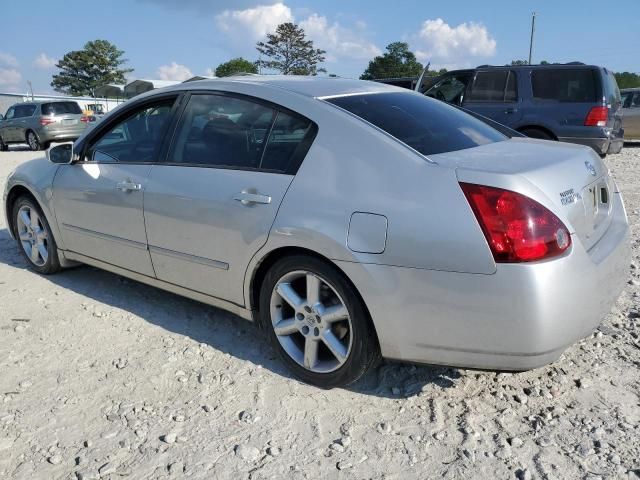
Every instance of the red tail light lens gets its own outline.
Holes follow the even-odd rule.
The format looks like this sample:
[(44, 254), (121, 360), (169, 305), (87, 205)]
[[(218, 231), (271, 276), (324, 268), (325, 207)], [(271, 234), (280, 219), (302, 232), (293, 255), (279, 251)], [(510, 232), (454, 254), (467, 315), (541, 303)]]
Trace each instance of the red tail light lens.
[(605, 106), (600, 106), (596, 107), (593, 107), (589, 112), (585, 120), (584, 125), (587, 126), (599, 126), (601, 127), (606, 126), (608, 118), (608, 108)]
[(57, 121), (53, 118), (45, 117), (40, 117), (39, 123), (43, 126), (49, 125), (56, 122)]
[(88, 116), (82, 116), (80, 119), (81, 122), (85, 123), (89, 123), (91, 120), (92, 119)]
[(566, 227), (552, 212), (534, 200), (515, 192), (492, 187), (466, 183), (459, 183), (483, 231), (496, 262), (501, 263), (512, 263), (536, 261), (551, 258), (562, 254), (571, 245), (571, 237)]

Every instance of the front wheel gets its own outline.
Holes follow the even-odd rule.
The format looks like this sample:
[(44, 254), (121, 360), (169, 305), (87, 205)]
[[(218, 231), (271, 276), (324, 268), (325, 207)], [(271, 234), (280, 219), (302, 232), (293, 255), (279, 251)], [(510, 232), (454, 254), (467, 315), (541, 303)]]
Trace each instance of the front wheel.
[(29, 146), (29, 147), (32, 151), (36, 151), (41, 150), (41, 145), (39, 140), (37, 136), (33, 131), (29, 131), (27, 134), (27, 142)]
[(261, 287), (260, 300), (260, 316), (262, 325), (267, 329), (272, 344), (292, 372), (306, 382), (325, 388), (344, 386), (357, 380), (379, 359), (380, 353), (375, 333), (367, 312), (354, 287), (336, 268), (324, 261), (309, 256), (292, 256), (277, 263), (269, 270)]
[(31, 269), (42, 274), (53, 274), (61, 269), (59, 262), (57, 246), (48, 222), (38, 205), (30, 197), (19, 197), (15, 203), (13, 209), (13, 215), (15, 230), (15, 237), (19, 245), (21, 253), (28, 263)]

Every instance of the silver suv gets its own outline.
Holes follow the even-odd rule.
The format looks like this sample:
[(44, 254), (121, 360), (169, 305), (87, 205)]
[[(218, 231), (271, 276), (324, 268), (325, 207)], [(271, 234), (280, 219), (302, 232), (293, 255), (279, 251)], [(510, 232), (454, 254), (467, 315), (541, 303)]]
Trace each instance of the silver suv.
[(27, 143), (31, 150), (40, 150), (48, 148), (50, 142), (74, 141), (82, 134), (89, 124), (89, 117), (85, 116), (77, 102), (71, 101), (44, 101), (40, 102), (28, 102), (16, 104), (10, 107), (4, 116), (0, 115), (0, 151), (7, 151), (10, 143)]

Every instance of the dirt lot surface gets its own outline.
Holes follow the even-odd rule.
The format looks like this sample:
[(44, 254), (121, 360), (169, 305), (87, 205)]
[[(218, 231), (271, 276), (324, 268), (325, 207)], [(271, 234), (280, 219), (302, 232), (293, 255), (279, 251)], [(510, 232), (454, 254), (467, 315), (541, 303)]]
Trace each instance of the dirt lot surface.
[[(569, 349), (557, 363), (538, 370), (517, 374), (501, 374), (386, 363), (351, 388), (323, 391), (300, 383), (289, 376), (258, 330), (230, 314), (90, 267), (76, 268), (48, 278), (30, 273), (4, 223), (0, 223), (0, 478), (22, 479), (167, 478), (219, 479), (350, 478), (364, 479), (463, 478), (509, 479), (640, 478), (640, 271), (637, 266), (640, 243), (640, 145), (606, 159), (624, 193), (633, 232), (634, 258), (627, 287), (613, 309), (593, 335)], [(30, 152), (0, 153), (0, 187), (11, 169), (33, 156)]]

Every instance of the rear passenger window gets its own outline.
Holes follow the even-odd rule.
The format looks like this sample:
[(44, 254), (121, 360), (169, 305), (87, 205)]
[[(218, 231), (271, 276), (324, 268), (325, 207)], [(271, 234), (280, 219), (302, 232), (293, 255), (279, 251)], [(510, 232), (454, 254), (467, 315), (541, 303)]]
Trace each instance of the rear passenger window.
[(516, 76), (515, 72), (504, 70), (497, 70), (493, 71), (482, 71), (477, 73), (474, 80), (468, 100), (470, 102), (515, 102), (517, 99), (516, 80)]
[(592, 103), (597, 102), (597, 88), (595, 76), (595, 72), (590, 69), (541, 69), (532, 71), (532, 87), (534, 99), (540, 101), (552, 101), (564, 103)]
[(269, 139), (259, 168), (267, 170), (273, 170), (285, 172), (291, 169), (294, 165), (298, 166), (306, 154), (315, 135), (315, 131), (314, 124), (309, 120), (301, 116), (279, 112), (269, 135)]
[(261, 169), (280, 172), (289, 172), (290, 167), (297, 167), (296, 162), (301, 161), (309, 147), (306, 142), (312, 123), (307, 119), (297, 115), (279, 111), (274, 108), (246, 99), (226, 95), (206, 94), (193, 94), (190, 99), (183, 114), (168, 161), (172, 163), (178, 163), (226, 168), (249, 169)]
[(20, 105), (16, 107), (15, 112), (15, 117), (18, 118), (23, 118), (32, 116), (35, 111), (36, 107), (35, 105)]

